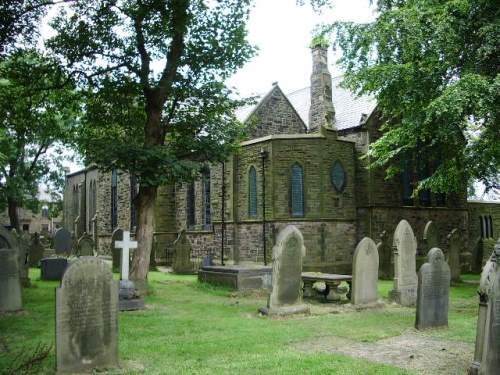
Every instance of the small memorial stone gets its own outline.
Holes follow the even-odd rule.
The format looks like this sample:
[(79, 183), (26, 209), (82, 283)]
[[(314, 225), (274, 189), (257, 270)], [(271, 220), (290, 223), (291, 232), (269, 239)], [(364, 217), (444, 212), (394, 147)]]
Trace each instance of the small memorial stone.
[(109, 368), (118, 367), (118, 322), (117, 318), (118, 302), (118, 290), (117, 281), (113, 280), (111, 271), (106, 262), (96, 257), (82, 257), (71, 264), (64, 276), (56, 293), (56, 346), (57, 368), (58, 373), (68, 373), (89, 372), (97, 368)]
[(61, 281), (65, 271), (68, 266), (68, 260), (65, 258), (43, 258), (40, 262), (41, 276), (41, 280), (50, 281)]
[(360, 242), (356, 248), (353, 258), (352, 292), (351, 295), (352, 303), (355, 305), (371, 304), (376, 303), (378, 298), (377, 291), (379, 260), (379, 256), (376, 245), (371, 238), (365, 237)]
[(194, 271), (194, 266), (191, 260), (191, 254), (192, 250), (191, 245), (184, 229), (180, 231), (180, 232), (177, 238), (173, 243), (174, 251), (174, 257), (172, 266), (174, 273), (185, 274), (192, 274)]
[(39, 233), (35, 233), (32, 238), (31, 243), (29, 250), (29, 263), (30, 267), (38, 267), (40, 263), (40, 260), (43, 258), (45, 249), (40, 239)]
[(121, 257), (121, 253), (120, 249), (115, 247), (116, 240), (117, 241), (122, 241), (123, 239), (123, 230), (119, 228), (118, 228), (113, 231), (111, 239), (112, 262), (113, 273), (114, 272), (119, 272), (120, 268)]
[(462, 248), (461, 239), (459, 234), (459, 230), (456, 228), (451, 231), (447, 237), (449, 247), (448, 248), (448, 261), (450, 266), (451, 272), (451, 278), (452, 282), (460, 282), (461, 278), (460, 276), (461, 272), (460, 256), (461, 248)]
[(416, 320), (415, 327), (420, 330), (421, 329), (439, 327), (448, 327), (448, 321), (449, 291), (451, 274), (450, 269), (444, 258), (443, 252), (438, 248), (432, 248), (428, 254), (428, 263), (423, 264), (419, 271), (418, 278), (418, 288), (417, 301)]
[(94, 254), (94, 243), (92, 237), (85, 233), (80, 238), (77, 245), (78, 251), (78, 255), (81, 256), (93, 256)]
[(59, 228), (56, 232), (54, 236), (54, 247), (56, 254), (61, 255), (69, 255), (71, 252), (73, 244), (73, 240), (72, 236), (70, 232), (64, 228)]
[(393, 242), (395, 277), (394, 275), (394, 288), (390, 293), (391, 299), (404, 306), (415, 306), (417, 295), (417, 288), (416, 255), (417, 243), (412, 229), (409, 223), (405, 220), (401, 220), (395, 230)]
[(260, 309), (260, 312), (266, 315), (286, 315), (300, 313), (309, 313), (310, 308), (302, 303), (302, 260), (305, 255), (306, 251), (302, 234), (294, 225), (287, 225), (278, 235), (273, 251), (272, 291), (268, 301), (268, 307)]
[(0, 251), (0, 312), (10, 312), (22, 309), (22, 295), (18, 261), (18, 252), (14, 249), (1, 248)]
[(433, 221), (428, 221), (430, 222), (427, 222), (424, 229), (424, 233), (423, 237), (426, 248), (425, 249), (424, 254), (427, 254), (430, 249), (435, 248), (439, 248), (439, 234), (437, 226)]

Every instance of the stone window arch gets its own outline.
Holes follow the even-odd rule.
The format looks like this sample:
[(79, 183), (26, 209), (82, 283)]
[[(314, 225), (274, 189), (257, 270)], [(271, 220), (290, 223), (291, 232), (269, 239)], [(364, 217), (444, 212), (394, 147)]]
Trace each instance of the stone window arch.
[(347, 184), (347, 174), (343, 165), (340, 160), (336, 160), (333, 164), (332, 168), (331, 169), (331, 180), (332, 184), (336, 191), (336, 192), (341, 193), (344, 191)]
[(303, 217), (305, 212), (304, 207), (304, 175), (303, 168), (300, 164), (296, 163), (292, 165), (291, 170), (290, 206), (291, 216), (298, 217)]
[(256, 169), (253, 165), (249, 168), (248, 175), (248, 217), (257, 217), (257, 174)]

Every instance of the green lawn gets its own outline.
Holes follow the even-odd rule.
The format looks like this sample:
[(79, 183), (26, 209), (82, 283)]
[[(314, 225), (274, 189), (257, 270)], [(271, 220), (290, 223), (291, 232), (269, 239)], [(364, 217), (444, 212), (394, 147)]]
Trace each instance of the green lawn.
[[(148, 309), (144, 311), (120, 313), (119, 322), (120, 332), (119, 339), (120, 359), (123, 365), (123, 370), (110, 372), (114, 374), (344, 374), (412, 374), (411, 372), (346, 356), (327, 353), (308, 353), (295, 349), (298, 343), (329, 335), (343, 337), (358, 341), (372, 341), (397, 335), (412, 329), (414, 322), (414, 309), (398, 307), (276, 320), (257, 316), (257, 308), (265, 305), (265, 297), (253, 295), (242, 296), (225, 289), (199, 285), (194, 276), (177, 276), (153, 271), (150, 275), (151, 295), (146, 298)], [(55, 288), (58, 282), (40, 282), (38, 270), (30, 270), (34, 287), (25, 289), (24, 300), (25, 311), (18, 314), (0, 316), (0, 335), (7, 344), (9, 353), (0, 345), (0, 375), (8, 359), (21, 350), (28, 354), (39, 342), (54, 343), (54, 330)], [(452, 288), (449, 330), (432, 330), (424, 334), (446, 339), (474, 342), (477, 306), (476, 286), (463, 284)], [(51, 354), (43, 363), (43, 369), (36, 373), (52, 373), (55, 366), (54, 349)], [(388, 281), (379, 281), (379, 293), (385, 297), (393, 284)]]

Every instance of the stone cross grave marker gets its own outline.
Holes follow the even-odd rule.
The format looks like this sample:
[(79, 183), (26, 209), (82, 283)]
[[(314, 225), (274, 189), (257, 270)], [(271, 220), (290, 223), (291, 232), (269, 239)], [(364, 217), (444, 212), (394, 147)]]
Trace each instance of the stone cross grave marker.
[(417, 292), (416, 255), (417, 243), (413, 231), (409, 223), (405, 220), (401, 220), (395, 230), (393, 243), (395, 274), (394, 279), (394, 288), (390, 293), (390, 297), (398, 303), (404, 306), (414, 306), (416, 302)]
[(138, 245), (136, 241), (131, 241), (130, 236), (130, 231), (123, 231), (123, 240), (115, 242), (115, 247), (122, 250), (120, 272), (121, 270), (121, 280), (129, 280), (129, 266), (130, 250), (136, 249)]
[(64, 275), (60, 286), (56, 292), (56, 346), (57, 368), (58, 373), (70, 373), (89, 372), (96, 368), (105, 368), (118, 367), (118, 322), (117, 318), (118, 302), (118, 296), (117, 281), (113, 280), (111, 271), (106, 262), (96, 257), (80, 257), (69, 266)]
[(117, 242), (115, 241), (122, 241), (123, 239), (123, 231), (121, 228), (117, 228), (113, 231), (111, 239), (112, 261), (113, 272), (117, 272), (120, 268), (121, 258), (121, 253), (120, 249), (116, 247), (115, 243)]
[[(476, 339), (474, 357), (473, 361), (468, 371), (469, 375), (478, 375), (483, 354), (484, 342), (488, 309), (488, 304), (493, 285), (495, 271), (497, 267), (497, 258), (494, 251), (490, 256), (489, 260), (486, 263), (481, 274), (480, 282), (478, 290), (479, 300), (478, 316), (476, 330)], [(499, 260), (500, 258), (500, 242), (499, 245)]]
[(286, 315), (298, 313), (309, 313), (310, 308), (302, 303), (302, 261), (306, 251), (302, 234), (294, 225), (287, 225), (278, 235), (273, 251), (272, 291), (268, 301), (268, 307), (259, 310), (266, 315)]
[(93, 256), (94, 254), (94, 242), (90, 236), (86, 233), (84, 233), (79, 239), (77, 243), (78, 253), (79, 256)]
[(184, 274), (188, 273), (193, 273), (194, 271), (193, 263), (191, 261), (191, 254), (192, 250), (191, 245), (187, 237), (185, 229), (182, 229), (173, 244), (174, 250), (174, 256), (172, 268), (175, 273)]
[(435, 248), (440, 248), (439, 245), (439, 234), (437, 226), (433, 221), (428, 221), (425, 226), (424, 230), (424, 234), (423, 237), (425, 245), (425, 249), (424, 254), (426, 255), (430, 249)]
[(56, 232), (54, 236), (54, 248), (57, 255), (68, 255), (71, 253), (73, 242), (73, 240), (70, 232), (64, 228), (59, 228)]
[(495, 264), (494, 269), (490, 274), (490, 289), (488, 292), (488, 297), (486, 313), (486, 320), (481, 363), (479, 369), (479, 375), (496, 375), (500, 370), (500, 265), (500, 243), (496, 244), (492, 260)]
[(0, 248), (0, 312), (10, 312), (20, 310), (22, 309), (22, 295), (18, 259), (18, 253), (16, 249), (8, 248)]
[(377, 290), (379, 263), (379, 256), (376, 245), (372, 239), (367, 237), (364, 237), (357, 246), (354, 253), (353, 260), (352, 291), (351, 295), (352, 303), (355, 305), (372, 304), (377, 302), (378, 297)]
[(456, 227), (447, 235), (448, 245), (448, 261), (450, 266), (451, 272), (451, 278), (453, 282), (459, 282), (461, 278), (460, 277), (461, 272), (460, 255), (460, 250), (462, 246), (459, 231)]
[(35, 233), (32, 238), (29, 250), (29, 266), (34, 267), (38, 267), (41, 259), (43, 258), (45, 249), (40, 239), (40, 235), (37, 233)]
[(415, 327), (420, 330), (421, 329), (437, 327), (448, 327), (448, 315), (449, 297), (450, 281), (451, 275), (450, 268), (446, 262), (442, 250), (438, 248), (432, 248), (428, 254), (428, 262), (423, 264), (419, 270), (418, 281), (416, 320)]

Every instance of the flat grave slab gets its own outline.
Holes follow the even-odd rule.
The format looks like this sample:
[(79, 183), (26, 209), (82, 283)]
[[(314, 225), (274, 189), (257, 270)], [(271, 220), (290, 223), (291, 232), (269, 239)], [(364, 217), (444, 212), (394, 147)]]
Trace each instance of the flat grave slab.
[(198, 272), (198, 279), (200, 282), (204, 282), (215, 285), (227, 286), (240, 291), (244, 290), (261, 289), (271, 289), (272, 271), (271, 266), (255, 265), (229, 265), (225, 266), (217, 265), (213, 266), (202, 266)]

